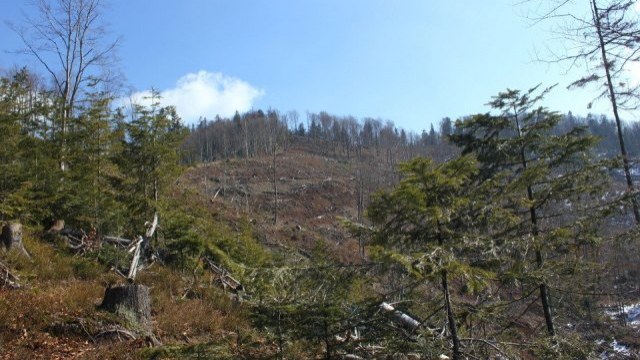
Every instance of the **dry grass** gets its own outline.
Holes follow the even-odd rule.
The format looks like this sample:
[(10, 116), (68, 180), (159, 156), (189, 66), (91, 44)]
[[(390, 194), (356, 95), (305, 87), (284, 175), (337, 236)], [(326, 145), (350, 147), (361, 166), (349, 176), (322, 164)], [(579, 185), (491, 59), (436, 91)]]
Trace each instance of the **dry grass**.
[(170, 343), (177, 342), (206, 341), (218, 340), (229, 333), (249, 326), (245, 318), (245, 314), (241, 304), (234, 303), (221, 289), (207, 287), (206, 281), (202, 278), (198, 278), (194, 284), (192, 276), (183, 276), (166, 268), (159, 267), (140, 275), (139, 282), (153, 284), (151, 288), (152, 306), (158, 336), (165, 342)]

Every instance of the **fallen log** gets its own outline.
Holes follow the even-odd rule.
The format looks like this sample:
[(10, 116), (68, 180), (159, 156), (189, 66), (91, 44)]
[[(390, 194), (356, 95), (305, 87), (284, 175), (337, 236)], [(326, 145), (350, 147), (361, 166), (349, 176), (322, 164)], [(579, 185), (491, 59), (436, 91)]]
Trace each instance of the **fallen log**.
[(379, 308), (387, 312), (392, 312), (395, 321), (396, 321), (408, 330), (413, 331), (421, 326), (421, 322), (417, 320), (403, 312), (395, 309), (392, 305), (386, 302), (382, 302), (379, 306)]

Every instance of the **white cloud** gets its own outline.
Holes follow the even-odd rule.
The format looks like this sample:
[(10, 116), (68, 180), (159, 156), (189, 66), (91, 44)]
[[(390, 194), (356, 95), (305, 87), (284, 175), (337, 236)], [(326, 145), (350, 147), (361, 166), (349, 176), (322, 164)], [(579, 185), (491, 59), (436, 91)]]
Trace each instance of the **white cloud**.
[[(176, 87), (160, 91), (161, 98), (159, 103), (163, 106), (174, 105), (179, 115), (186, 124), (194, 123), (202, 116), (210, 119), (218, 115), (222, 117), (232, 117), (236, 111), (243, 113), (251, 109), (254, 102), (264, 95), (264, 91), (254, 87), (245, 81), (219, 73), (214, 73), (202, 70), (196, 73), (190, 73), (183, 76), (176, 82)], [(150, 91), (132, 93), (131, 98), (134, 103), (149, 105), (150, 101)]]

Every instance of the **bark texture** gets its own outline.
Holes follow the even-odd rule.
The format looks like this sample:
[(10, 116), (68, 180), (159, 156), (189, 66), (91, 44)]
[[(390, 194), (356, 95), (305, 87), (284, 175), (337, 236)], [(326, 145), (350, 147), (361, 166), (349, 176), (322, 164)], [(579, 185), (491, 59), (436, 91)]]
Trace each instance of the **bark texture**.
[(119, 314), (140, 328), (145, 335), (152, 335), (151, 316), (151, 308), (149, 290), (148, 286), (137, 284), (125, 284), (106, 288), (103, 301), (99, 308), (107, 311)]

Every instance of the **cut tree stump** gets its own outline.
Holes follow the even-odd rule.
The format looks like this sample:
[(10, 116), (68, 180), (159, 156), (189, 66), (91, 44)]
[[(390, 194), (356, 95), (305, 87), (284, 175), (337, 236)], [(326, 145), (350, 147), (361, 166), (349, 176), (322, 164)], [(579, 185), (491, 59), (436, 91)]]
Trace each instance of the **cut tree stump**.
[(148, 286), (137, 284), (126, 284), (106, 288), (103, 301), (99, 308), (119, 315), (124, 317), (145, 336), (152, 336), (151, 312), (151, 308), (149, 290)]
[(57, 219), (59, 220), (55, 220), (51, 227), (45, 232), (48, 234), (52, 234), (61, 232), (65, 227), (65, 221), (62, 219)]
[(30, 256), (24, 247), (22, 240), (22, 225), (16, 222), (12, 222), (4, 225), (0, 234), (0, 238), (6, 249), (10, 251), (14, 250), (30, 259)]

